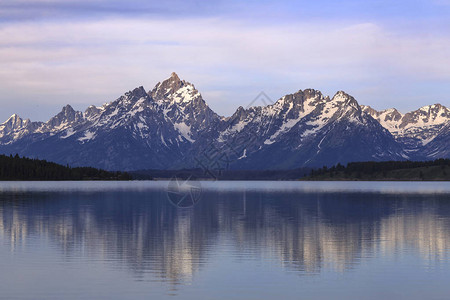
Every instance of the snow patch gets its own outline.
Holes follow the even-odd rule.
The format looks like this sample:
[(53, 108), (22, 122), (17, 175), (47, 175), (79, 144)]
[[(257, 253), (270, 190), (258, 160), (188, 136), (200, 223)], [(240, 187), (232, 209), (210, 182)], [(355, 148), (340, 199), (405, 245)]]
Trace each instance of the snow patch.
[(96, 134), (92, 132), (88, 130), (89, 131), (86, 131), (84, 136), (79, 138), (78, 137), (78, 141), (82, 142), (86, 142), (91, 140), (95, 138)]
[(247, 153), (246, 149), (244, 149), (242, 156), (237, 159), (239, 160), (247, 157), (246, 153)]
[(65, 133), (65, 135), (60, 137), (61, 139), (65, 139), (73, 135), (74, 133), (75, 135), (75, 132), (73, 128), (69, 128)]
[[(192, 143), (195, 141), (190, 137), (191, 133), (191, 127), (186, 124), (183, 122), (179, 123), (175, 123), (174, 126), (177, 131), (186, 139)], [(181, 138), (180, 141), (182, 141)]]
[(288, 120), (284, 123), (280, 127), (275, 133), (264, 142), (264, 144), (272, 144), (276, 138), (277, 137), (282, 133), (286, 133), (287, 132), (298, 123), (301, 119), (302, 118), (298, 118), (296, 119), (292, 119)]
[(169, 146), (167, 145), (163, 136), (162, 132), (161, 131), (160, 136), (161, 142), (167, 147)]
[(187, 84), (175, 92), (172, 97), (172, 101), (177, 103), (181, 103), (182, 102), (187, 103), (199, 96), (199, 94), (197, 90), (196, 91), (193, 85)]

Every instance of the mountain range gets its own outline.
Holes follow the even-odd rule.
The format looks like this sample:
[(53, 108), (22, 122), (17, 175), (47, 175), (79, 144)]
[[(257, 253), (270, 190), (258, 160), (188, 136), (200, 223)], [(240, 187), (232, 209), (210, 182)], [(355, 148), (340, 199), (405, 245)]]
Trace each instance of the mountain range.
[(33, 122), (14, 114), (0, 126), (0, 153), (34, 157), (72, 166), (90, 166), (111, 170), (168, 169), (194, 168), (215, 169), (290, 169), (304, 167), (313, 167), (358, 161), (415, 160), (427, 160), (439, 158), (450, 158), (450, 110), (439, 104), (425, 106), (415, 111), (403, 114), (394, 109), (378, 111), (368, 106), (360, 105), (353, 97), (342, 91), (338, 92), (331, 98), (314, 89), (301, 90), (284, 96), (273, 104), (245, 108), (239, 107), (231, 117), (220, 116), (209, 107), (193, 84), (179, 78), (175, 72), (169, 78), (159, 83), (150, 92), (140, 87), (126, 93), (116, 100), (101, 106), (90, 106), (83, 112), (76, 111), (69, 105), (64, 106), (62, 111), (46, 122)]

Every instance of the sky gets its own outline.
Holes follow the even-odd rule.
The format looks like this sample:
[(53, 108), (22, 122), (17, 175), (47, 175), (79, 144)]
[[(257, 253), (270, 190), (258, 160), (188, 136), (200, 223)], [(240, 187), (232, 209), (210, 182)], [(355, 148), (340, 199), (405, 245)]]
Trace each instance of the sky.
[(450, 107), (450, 0), (409, 0), (387, 1), (383, 0), (249, 1), (209, 1), (177, 0), (155, 1), (133, 0), (0, 0), (0, 120), (5, 120), (14, 113), (34, 121), (46, 121), (68, 103), (78, 110), (84, 111), (91, 104), (98, 105), (115, 100), (125, 92), (142, 85), (148, 91), (175, 71), (183, 79), (194, 84), (210, 107), (221, 115), (229, 116), (240, 106), (247, 106), (261, 91), (274, 101), (286, 94), (312, 87), (332, 97), (338, 90), (343, 90), (355, 97), (360, 104), (369, 105), (379, 110), (394, 107), (404, 113), (436, 102)]

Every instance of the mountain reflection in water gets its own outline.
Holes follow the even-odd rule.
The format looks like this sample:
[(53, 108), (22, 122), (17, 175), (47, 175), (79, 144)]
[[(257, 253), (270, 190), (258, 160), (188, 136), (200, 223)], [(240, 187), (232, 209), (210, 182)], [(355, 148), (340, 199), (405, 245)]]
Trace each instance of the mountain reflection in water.
[(377, 255), (400, 255), (406, 249), (418, 253), (426, 263), (432, 264), (449, 258), (450, 240), (450, 202), (446, 194), (400, 195), (369, 193), (311, 193), (240, 191), (206, 191), (197, 205), (188, 209), (178, 209), (168, 202), (165, 191), (161, 189), (148, 191), (42, 192), (2, 192), (0, 199), (0, 241), (7, 245), (13, 253), (27, 248), (29, 240), (33, 238), (43, 239), (56, 246), (63, 258), (84, 258), (106, 261), (114, 268), (125, 268), (131, 270), (135, 280), (144, 280), (149, 276), (175, 285), (192, 282), (193, 275), (219, 256), (220, 251), (225, 251), (236, 260), (254, 259), (275, 261), (283, 269), (302, 275), (320, 274), (323, 269), (344, 272)]

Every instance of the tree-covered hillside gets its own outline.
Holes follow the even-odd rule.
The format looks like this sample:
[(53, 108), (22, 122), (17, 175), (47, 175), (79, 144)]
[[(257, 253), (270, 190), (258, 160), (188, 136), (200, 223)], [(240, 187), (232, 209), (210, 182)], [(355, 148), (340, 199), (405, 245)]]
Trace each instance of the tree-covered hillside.
[(450, 159), (438, 159), (433, 161), (397, 161), (375, 162), (357, 162), (349, 163), (345, 166), (338, 164), (330, 168), (325, 167), (311, 171), (310, 176), (303, 178), (305, 180), (384, 180), (388, 181), (393, 180), (403, 180), (407, 181), (411, 180), (442, 181), (450, 181)]
[(72, 168), (68, 166), (64, 166), (43, 160), (20, 157), (16, 154), (15, 156), (9, 155), (11, 156), (0, 155), (0, 180), (84, 180), (129, 180), (132, 178), (129, 174), (121, 172), (109, 172), (104, 170), (88, 167), (80, 167)]

